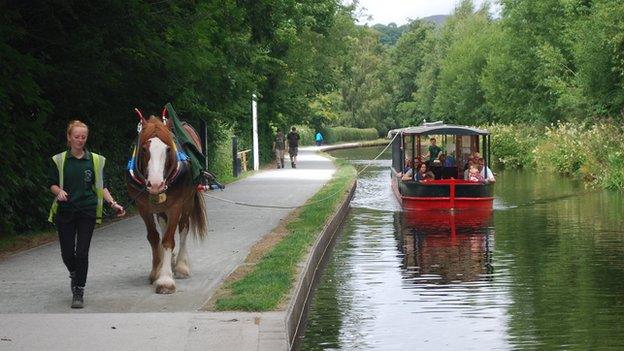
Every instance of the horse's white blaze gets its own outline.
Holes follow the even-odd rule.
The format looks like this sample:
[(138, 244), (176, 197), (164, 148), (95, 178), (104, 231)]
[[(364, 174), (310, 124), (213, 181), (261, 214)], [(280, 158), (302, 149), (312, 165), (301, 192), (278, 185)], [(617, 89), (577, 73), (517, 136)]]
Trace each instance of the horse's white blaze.
[(175, 283), (173, 279), (173, 275), (171, 267), (172, 257), (172, 249), (166, 247), (163, 251), (162, 259), (160, 267), (158, 279), (155, 282), (156, 287), (157, 291), (161, 288), (172, 289), (165, 292), (171, 292), (175, 291)]
[(151, 193), (157, 193), (161, 191), (164, 186), (164, 176), (166, 160), (167, 150), (168, 146), (158, 138), (156, 137), (150, 139), (149, 151), (150, 153), (150, 158), (148, 162), (148, 172), (147, 179), (150, 184), (148, 188)]
[(180, 245), (176, 262), (175, 269), (176, 277), (181, 278), (186, 278), (190, 276), (190, 268), (188, 260), (188, 254), (186, 246), (186, 242), (189, 229), (187, 226), (187, 228), (179, 232), (180, 236)]

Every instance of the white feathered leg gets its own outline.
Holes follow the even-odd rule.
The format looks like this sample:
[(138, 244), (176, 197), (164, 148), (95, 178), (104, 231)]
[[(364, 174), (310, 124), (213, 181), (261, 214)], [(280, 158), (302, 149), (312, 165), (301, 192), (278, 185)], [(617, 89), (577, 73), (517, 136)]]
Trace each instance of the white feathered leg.
[(184, 279), (190, 277), (190, 268), (188, 255), (186, 243), (189, 230), (188, 226), (179, 232), (180, 238), (180, 245), (175, 266), (175, 274), (176, 278)]

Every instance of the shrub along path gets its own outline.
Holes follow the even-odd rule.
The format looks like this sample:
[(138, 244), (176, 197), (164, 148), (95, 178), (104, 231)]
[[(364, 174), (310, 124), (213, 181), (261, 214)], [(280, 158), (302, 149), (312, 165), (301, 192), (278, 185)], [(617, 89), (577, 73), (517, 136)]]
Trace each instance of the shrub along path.
[[(90, 253), (90, 269), (85, 297), (86, 307), (82, 310), (70, 310), (69, 278), (61, 261), (58, 244), (52, 243), (0, 260), (0, 349), (64, 349), (114, 349), (118, 350), (153, 349), (276, 350), (285, 345), (279, 334), (281, 317), (279, 313), (197, 312), (225, 278), (244, 261), (252, 245), (274, 229), (293, 210), (285, 209), (244, 207), (208, 198), (209, 234), (204, 242), (189, 240), (192, 277), (186, 280), (176, 280), (177, 292), (171, 295), (156, 295), (148, 282), (151, 255), (143, 223), (138, 216), (95, 230)], [(331, 161), (315, 153), (313, 148), (301, 148), (298, 169), (289, 169), (264, 171), (229, 185), (225, 191), (209, 193), (233, 201), (282, 206), (298, 206), (314, 195), (333, 175), (335, 168)]]

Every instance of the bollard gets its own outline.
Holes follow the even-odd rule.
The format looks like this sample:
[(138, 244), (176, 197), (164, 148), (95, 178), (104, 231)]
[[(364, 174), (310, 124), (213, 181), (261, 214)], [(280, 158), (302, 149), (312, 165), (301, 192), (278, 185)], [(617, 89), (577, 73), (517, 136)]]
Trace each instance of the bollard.
[(233, 175), (234, 177), (238, 177), (240, 175), (241, 171), (241, 163), (240, 159), (238, 155), (238, 146), (237, 137), (233, 135), (232, 140), (232, 157)]

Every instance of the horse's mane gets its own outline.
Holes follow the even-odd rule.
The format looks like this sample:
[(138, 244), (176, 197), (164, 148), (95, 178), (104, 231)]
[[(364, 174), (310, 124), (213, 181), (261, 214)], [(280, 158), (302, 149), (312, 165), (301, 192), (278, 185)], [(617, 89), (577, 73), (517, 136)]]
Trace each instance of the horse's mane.
[(174, 145), (172, 134), (168, 127), (159, 119), (157, 117), (151, 116), (145, 125), (143, 125), (140, 135), (139, 140), (140, 145), (144, 145), (150, 138), (157, 137), (167, 145), (172, 148)]

